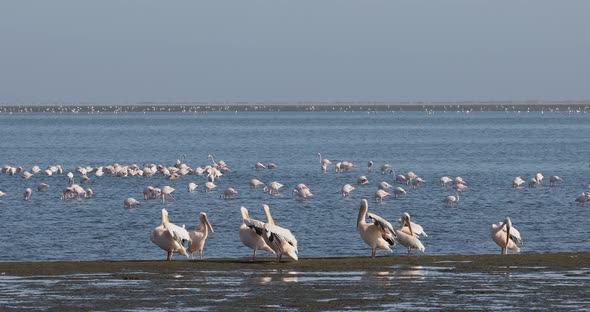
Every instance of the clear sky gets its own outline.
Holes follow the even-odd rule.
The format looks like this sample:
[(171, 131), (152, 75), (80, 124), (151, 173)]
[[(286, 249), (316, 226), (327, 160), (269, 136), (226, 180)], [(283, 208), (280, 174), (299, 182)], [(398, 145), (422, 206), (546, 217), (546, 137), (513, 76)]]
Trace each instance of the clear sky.
[(292, 101), (521, 100), (590, 100), (590, 1), (415, 1), (360, 1), (288, 1), (280, 0), (258, 1), (81, 1), (39, 1), (17, 0), (0, 2), (0, 102), (19, 103), (60, 102), (89, 102), (132, 103), (144, 101)]

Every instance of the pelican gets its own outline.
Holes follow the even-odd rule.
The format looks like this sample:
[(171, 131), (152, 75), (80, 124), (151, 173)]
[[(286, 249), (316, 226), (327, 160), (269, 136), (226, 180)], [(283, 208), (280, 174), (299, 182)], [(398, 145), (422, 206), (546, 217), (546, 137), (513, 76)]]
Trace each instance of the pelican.
[(226, 199), (230, 199), (235, 195), (239, 193), (238, 191), (232, 188), (227, 188), (221, 195), (220, 193), (220, 198)]
[(175, 202), (176, 200), (172, 194), (175, 190), (175, 189), (169, 186), (163, 186), (161, 192), (161, 198), (163, 203), (166, 203), (166, 197), (167, 195), (171, 197)]
[(445, 197), (447, 198), (443, 201), (450, 207), (454, 207), (456, 203), (458, 203), (460, 200), (459, 193), (457, 192), (455, 192), (456, 196), (452, 196), (452, 195)]
[(421, 226), (410, 221), (410, 216), (408, 213), (404, 213), (400, 221), (401, 225), (399, 229), (395, 229), (396, 239), (401, 245), (405, 246), (408, 250), (407, 256), (411, 256), (411, 250), (414, 248), (424, 252), (425, 248), (419, 239), (417, 235), (422, 235), (427, 236), (423, 230)]
[(444, 186), (448, 183), (453, 181), (450, 177), (446, 176), (444, 176), (439, 179), (440, 186)]
[(188, 188), (188, 192), (193, 192), (197, 189), (198, 185), (196, 183), (192, 182), (191, 181), (188, 185), (187, 190)]
[(317, 157), (318, 155), (320, 159), (320, 162), (322, 170), (324, 173), (327, 172), (328, 168), (329, 165), (333, 163), (330, 160), (326, 159), (322, 159), (322, 157), (321, 153), (317, 153)]
[(164, 209), (162, 209), (162, 220), (160, 225), (154, 229), (150, 237), (150, 240), (168, 253), (167, 260), (171, 262), (174, 252), (180, 253), (188, 258), (188, 253), (184, 246), (184, 242), (187, 241), (190, 243), (191, 239), (188, 233), (184, 227), (181, 227), (169, 222), (168, 212)]
[(518, 244), (522, 245), (523, 243), (520, 234), (518, 230), (512, 226), (512, 222), (508, 216), (503, 222), (499, 222), (496, 224), (492, 224), (491, 229), (491, 234), (492, 238), (501, 249), (501, 255), (508, 255), (508, 249), (511, 249), (520, 252), (520, 248), (516, 245)]
[(32, 193), (32, 189), (30, 188), (26, 188), (24, 192), (23, 199), (25, 201), (29, 201), (31, 199)]
[(191, 255), (191, 257), (194, 261), (194, 253), (198, 251), (199, 253), (199, 259), (202, 260), (202, 255), (204, 247), (208, 234), (208, 229), (214, 234), (214, 230), (209, 221), (206, 213), (202, 212), (199, 214), (200, 224), (196, 228), (196, 229), (188, 233), (191, 240), (188, 246), (188, 251)]
[(367, 184), (369, 183), (369, 179), (366, 176), (362, 175), (364, 176), (360, 176), (357, 180), (357, 184), (362, 186)]
[(133, 208), (133, 206), (138, 205), (141, 203), (137, 200), (131, 197), (128, 197), (124, 202), (124, 208)]
[(550, 186), (554, 186), (561, 182), (562, 180), (562, 178), (558, 176), (551, 176), (549, 182), (550, 180)]
[(391, 195), (390, 193), (385, 191), (381, 189), (378, 189), (375, 193), (375, 200), (376, 202), (380, 202), (382, 203), (385, 197)]
[(355, 189), (355, 187), (349, 184), (345, 184), (341, 189), (342, 196), (345, 197), (347, 197), (351, 194), (349, 193)]
[(522, 186), (525, 182), (521, 177), (518, 177), (514, 178), (514, 179), (512, 183), (512, 187), (514, 188), (518, 188)]
[(257, 224), (253, 227), (264, 228), (264, 223), (260, 221), (252, 219), (249, 216), (248, 210), (244, 207), (241, 207), (241, 211), (243, 222), (239, 230), (239, 237), (243, 244), (253, 250), (253, 254), (252, 259), (255, 259), (256, 257), (257, 250), (262, 250), (270, 252), (275, 253), (267, 244), (261, 235), (258, 235), (254, 229), (245, 224), (248, 222), (251, 224)]
[(277, 255), (277, 261), (281, 263), (282, 255), (285, 254), (295, 260), (298, 260), (297, 240), (288, 229), (276, 225), (272, 216), (268, 205), (263, 205), (267, 218), (267, 222), (263, 224), (261, 229), (260, 224), (251, 223), (248, 219), (245, 221), (247, 226), (255, 230), (257, 234), (262, 235), (267, 244)]
[[(395, 240), (394, 242), (395, 234), (392, 225), (386, 220), (377, 215), (368, 212), (368, 202), (366, 199), (362, 199), (357, 220), (357, 228), (363, 241), (372, 248), (372, 252), (371, 257), (375, 257), (377, 248), (391, 252), (392, 251), (390, 247), (395, 245)], [(374, 221), (371, 223), (367, 223), (365, 219), (367, 216)]]
[(403, 195), (405, 195), (408, 193), (401, 187), (395, 187), (393, 191), (394, 195), (395, 198), (398, 199)]
[(252, 179), (250, 182), (250, 188), (255, 189), (257, 188), (257, 186), (261, 185), (265, 184), (264, 183), (257, 179)]

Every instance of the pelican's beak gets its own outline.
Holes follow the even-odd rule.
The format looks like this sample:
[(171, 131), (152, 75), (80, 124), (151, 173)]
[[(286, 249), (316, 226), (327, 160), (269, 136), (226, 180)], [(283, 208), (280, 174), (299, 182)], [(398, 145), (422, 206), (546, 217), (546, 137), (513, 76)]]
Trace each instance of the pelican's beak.
[(213, 233), (214, 233), (214, 230), (209, 221), (207, 216), (205, 214), (204, 217), (204, 222), (208, 229)]

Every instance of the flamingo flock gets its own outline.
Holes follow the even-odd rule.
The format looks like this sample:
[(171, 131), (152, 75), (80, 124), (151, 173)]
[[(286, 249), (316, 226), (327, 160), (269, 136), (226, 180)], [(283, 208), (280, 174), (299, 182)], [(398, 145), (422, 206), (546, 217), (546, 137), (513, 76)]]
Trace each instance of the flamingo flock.
[[(201, 187), (206, 192), (214, 192), (217, 187), (215, 183), (233, 172), (223, 160), (216, 161), (212, 155), (208, 155), (207, 159), (211, 163), (203, 167), (192, 168), (185, 163), (184, 157), (172, 166), (166, 166), (161, 164), (127, 165), (116, 164), (96, 167), (86, 166), (78, 166), (75, 170), (66, 172), (64, 181), (65, 187), (59, 197), (63, 200), (81, 200), (93, 198), (94, 192), (89, 188), (85, 189), (76, 183), (76, 171), (80, 184), (90, 183), (92, 172), (97, 178), (107, 174), (117, 177), (131, 177), (136, 176), (151, 177), (158, 174), (171, 181), (188, 176), (205, 176), (207, 180)], [(395, 226), (385, 218), (369, 211), (369, 201), (365, 198), (361, 198), (356, 225), (360, 237), (371, 249), (371, 257), (375, 257), (378, 249), (393, 252), (392, 247), (398, 244), (407, 249), (407, 256), (411, 256), (414, 249), (424, 253), (426, 249), (422, 240), (428, 237), (424, 229), (419, 224), (412, 222), (412, 216), (407, 212), (403, 213), (398, 220), (399, 225)], [(256, 259), (257, 251), (263, 251), (275, 254), (280, 263), (285, 256), (298, 261), (298, 242), (291, 230), (276, 224), (272, 216), (268, 204), (261, 205), (267, 221), (262, 221), (252, 218), (247, 208), (240, 207), (242, 222), (237, 232), (241, 242), (252, 251), (252, 259)], [(214, 233), (214, 229), (209, 220), (207, 213), (201, 211), (198, 216), (198, 225), (191, 231), (187, 230), (185, 225), (180, 226), (170, 222), (168, 211), (162, 208), (160, 224), (154, 228), (149, 238), (156, 245), (167, 252), (167, 260), (172, 260), (175, 253), (194, 259), (194, 253), (199, 252), (199, 259), (203, 259), (203, 252), (209, 232)], [(340, 190), (342, 197), (348, 199), (356, 188), (376, 186), (374, 197), (376, 205), (382, 204), (391, 194), (396, 199), (407, 199), (410, 193), (401, 186), (395, 186), (386, 181), (373, 182), (365, 175), (360, 175), (356, 180), (343, 185)], [(510, 218), (506, 217), (503, 221), (491, 225), (491, 238), (500, 248), (503, 255), (508, 254), (508, 250), (519, 252), (523, 239)], [(428, 182), (411, 170), (403, 174), (396, 172), (391, 164), (385, 164), (379, 167), (384, 180), (404, 185), (413, 189), (418, 189)], [(468, 184), (460, 175), (454, 178), (444, 176), (439, 179), (440, 189), (447, 189), (451, 183), (453, 195), (449, 195), (441, 200), (447, 207), (457, 208), (464, 197), (463, 192), (468, 191)], [(34, 165), (29, 172), (20, 166), (13, 167), (7, 165), (1, 168), (1, 173), (11, 176), (19, 176), (23, 179), (29, 180), (36, 175), (50, 176), (63, 174), (65, 170), (62, 166), (56, 165), (49, 166), (44, 170)], [(157, 187), (149, 185), (143, 189), (143, 201), (160, 200), (163, 204), (170, 205), (177, 201), (173, 193), (177, 190), (169, 185)], [(253, 191), (262, 187), (262, 192), (272, 196), (277, 196), (285, 185), (277, 181), (273, 181), (267, 184), (255, 178), (249, 181), (249, 186)], [(536, 173), (527, 181), (520, 176), (513, 179), (511, 186), (516, 189), (526, 186), (533, 188), (543, 184), (544, 177), (542, 173)], [(314, 196), (309, 186), (300, 182), (292, 190), (291, 195), (294, 199), (305, 201)], [(360, 169), (350, 161), (337, 161), (332, 172), (342, 173)], [(333, 163), (318, 152), (321, 173), (328, 174)], [(234, 187), (228, 187), (218, 197), (227, 200), (240, 196), (240, 192)], [(122, 202), (125, 208), (132, 209), (141, 204), (139, 200), (129, 196)], [(584, 192), (574, 200), (576, 204), (583, 205), (590, 203), (590, 192)], [(279, 168), (276, 164), (257, 162), (254, 166), (255, 171)], [(549, 178), (549, 185), (555, 187), (563, 181), (561, 177), (554, 175)], [(23, 201), (31, 201), (33, 194), (32, 188), (25, 188), (23, 195)], [(189, 192), (194, 192), (199, 188), (199, 184), (190, 181), (185, 188)], [(48, 192), (51, 185), (41, 182), (36, 189), (40, 192)], [(376, 164), (369, 160), (366, 171), (370, 172)], [(0, 191), (0, 198), (8, 195), (4, 192)]]

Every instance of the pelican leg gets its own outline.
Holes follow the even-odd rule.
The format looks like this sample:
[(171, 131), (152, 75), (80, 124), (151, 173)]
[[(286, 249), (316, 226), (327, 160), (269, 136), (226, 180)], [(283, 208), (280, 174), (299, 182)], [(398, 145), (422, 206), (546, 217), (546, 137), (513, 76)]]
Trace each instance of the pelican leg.
[(191, 260), (194, 260), (194, 253), (191, 253)]
[(376, 248), (372, 248), (372, 254), (371, 256), (373, 259), (376, 255)]
[(173, 252), (171, 251), (168, 252), (167, 261), (172, 261)]
[(253, 254), (252, 260), (255, 260), (256, 258), (256, 249), (254, 249)]
[(203, 254), (202, 250), (200, 251), (199, 252), (200, 256), (199, 254), (199, 259), (202, 260), (203, 259), (202, 254)]
[(409, 248), (408, 249), (408, 254), (407, 255), (408, 257), (411, 256), (411, 250), (413, 249)]
[(280, 263), (282, 259), (282, 253), (279, 253), (278, 258), (278, 262)]

